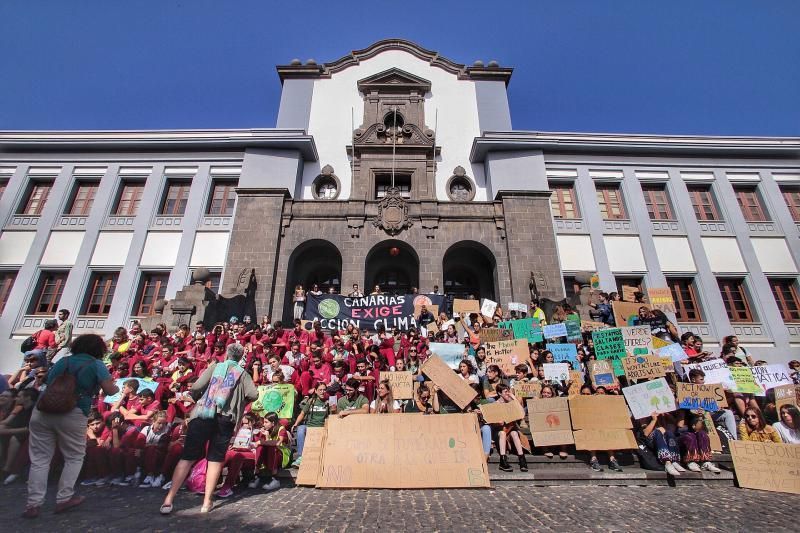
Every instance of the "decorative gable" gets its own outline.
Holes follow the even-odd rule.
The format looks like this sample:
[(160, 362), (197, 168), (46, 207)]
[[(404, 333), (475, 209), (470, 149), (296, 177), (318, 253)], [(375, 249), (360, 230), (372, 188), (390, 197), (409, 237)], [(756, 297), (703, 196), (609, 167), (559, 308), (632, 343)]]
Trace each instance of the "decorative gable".
[(364, 94), (390, 92), (396, 92), (409, 93), (414, 92), (423, 95), (431, 90), (431, 82), (395, 67), (389, 69), (360, 80), (357, 85), (360, 92)]

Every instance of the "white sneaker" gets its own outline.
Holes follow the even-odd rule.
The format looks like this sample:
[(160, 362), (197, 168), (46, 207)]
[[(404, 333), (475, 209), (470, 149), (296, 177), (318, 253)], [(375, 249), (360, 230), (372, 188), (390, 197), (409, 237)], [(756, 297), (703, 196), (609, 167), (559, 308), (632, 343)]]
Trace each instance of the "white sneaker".
[(19, 475), (15, 474), (11, 474), (6, 477), (6, 478), (3, 483), (5, 485), (9, 485), (18, 479)]
[(148, 487), (152, 484), (153, 480), (153, 476), (149, 475), (147, 475), (142, 482), (140, 486), (141, 487)]
[(717, 474), (721, 472), (721, 470), (715, 465), (712, 462), (708, 461), (702, 464), (702, 469), (707, 470), (709, 471)]
[(81, 486), (95, 486), (98, 480), (96, 479), (86, 479), (81, 482)]
[(681, 465), (677, 462), (674, 462), (672, 463), (675, 469), (679, 472), (686, 472), (686, 469)]
[(280, 488), (280, 483), (276, 478), (272, 478), (269, 482), (264, 484), (262, 488), (266, 491), (270, 492), (276, 490)]
[(248, 483), (248, 488), (253, 489), (258, 488), (260, 481), (257, 477)]
[(680, 472), (676, 469), (674, 463), (667, 463), (665, 466), (665, 471), (669, 474), (673, 476), (679, 476)]
[(170, 489), (172, 485), (172, 481), (169, 481), (163, 485), (162, 488), (164, 490), (168, 490)]
[(701, 472), (701, 469), (699, 465), (695, 462), (689, 462), (687, 465), (688, 469), (692, 472)]
[(162, 486), (164, 482), (164, 477), (163, 475), (159, 475), (155, 477), (154, 477), (150, 485), (150, 486), (154, 488), (158, 488)]
[(111, 479), (110, 477), (103, 477), (105, 478), (101, 478), (97, 479), (94, 485), (98, 487), (102, 487), (105, 486), (110, 483)]
[(122, 477), (118, 477), (111, 480), (110, 483), (113, 486), (128, 486), (130, 482), (130, 481)]

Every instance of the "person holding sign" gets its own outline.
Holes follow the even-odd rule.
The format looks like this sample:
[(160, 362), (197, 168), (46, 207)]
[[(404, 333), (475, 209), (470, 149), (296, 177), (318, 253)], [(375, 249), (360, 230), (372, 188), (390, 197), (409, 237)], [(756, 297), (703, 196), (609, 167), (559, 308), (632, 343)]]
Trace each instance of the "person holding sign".
[[(425, 414), (435, 414), (439, 413), (438, 394), (431, 394), (431, 390), (426, 383), (420, 383), (416, 393), (416, 398), (408, 403), (405, 410), (406, 413), (414, 413), (419, 412)], [(434, 385), (434, 393), (438, 393), (438, 387)]]
[[(705, 417), (700, 414), (694, 414), (689, 418), (688, 429), (681, 437), (680, 442), (682, 453), (682, 459), (687, 464), (687, 468), (693, 472), (699, 472), (706, 470), (717, 474), (721, 471), (711, 461), (712, 453), (710, 440), (705, 425)], [(702, 465), (697, 464), (702, 461)]]
[(392, 394), (391, 387), (389, 380), (380, 380), (377, 391), (378, 397), (369, 404), (369, 412), (374, 414), (387, 413), (401, 413), (401, 407), (400, 402), (394, 399)]
[(772, 425), (785, 443), (792, 444), (800, 444), (800, 409), (796, 406), (789, 404), (785, 404), (780, 407), (780, 421)]
[[(554, 398), (558, 397), (555, 387), (551, 385), (544, 385), (541, 389), (540, 394), (540, 398), (545, 399)], [(562, 460), (568, 457), (566, 445), (559, 445), (559, 456)], [(547, 450), (544, 455), (550, 459), (554, 457), (552, 450), (551, 452), (552, 447), (546, 447), (545, 450)]]
[[(734, 413), (729, 409), (721, 409), (715, 412), (710, 413), (713, 421), (715, 424), (721, 421), (723, 423), (733, 439), (736, 439), (737, 431)], [(694, 368), (689, 371), (689, 379), (692, 384), (701, 385), (705, 384), (705, 372), (699, 368)]]
[[(609, 470), (617, 472), (624, 472), (616, 459), (614, 450), (607, 450), (609, 461)], [(589, 451), (590, 457), (590, 467), (593, 471), (602, 472), (603, 470), (597, 457), (597, 451)], [(593, 393), (591, 386), (587, 385), (583, 385), (580, 390), (580, 395), (592, 395)], [(601, 395), (606, 395), (606, 389), (601, 386), (594, 391), (594, 394)]]
[(666, 427), (662, 420), (662, 416), (654, 412), (650, 417), (641, 420), (641, 430), (647, 444), (655, 453), (660, 463), (664, 465), (665, 471), (672, 476), (679, 476), (681, 472), (687, 471), (680, 464), (680, 450), (674, 433)]
[[(528, 467), (522, 446), (517, 421), (509, 422), (504, 421), (498, 424), (491, 424), (494, 439), (497, 444), (500, 455), (500, 470), (508, 472), (513, 471), (513, 467), (509, 464), (507, 454), (508, 442), (510, 439), (518, 456), (520, 472), (528, 472)], [(498, 395), (497, 402), (502, 403), (509, 403), (518, 401), (513, 395), (510, 388), (506, 385), (502, 384), (497, 384), (496, 391)]]
[(481, 383), (484, 398), (489, 401), (496, 401), (499, 396), (499, 393), (497, 389), (500, 385), (507, 386), (507, 384), (501, 377), (501, 371), (498, 365), (491, 364), (487, 368), (486, 375), (482, 378)]
[(325, 382), (319, 382), (315, 385), (313, 394), (308, 398), (301, 402), (300, 407), (301, 411), (292, 427), (292, 431), (295, 433), (297, 442), (296, 458), (292, 466), (300, 467), (306, 435), (308, 427), (325, 427), (325, 421), (328, 417), (330, 413), (330, 405), (325, 401), (326, 387)]
[(744, 441), (759, 442), (767, 442), (782, 443), (781, 437), (773, 426), (768, 425), (761, 410), (754, 407), (748, 407), (745, 411), (744, 416), (739, 426), (739, 438)]

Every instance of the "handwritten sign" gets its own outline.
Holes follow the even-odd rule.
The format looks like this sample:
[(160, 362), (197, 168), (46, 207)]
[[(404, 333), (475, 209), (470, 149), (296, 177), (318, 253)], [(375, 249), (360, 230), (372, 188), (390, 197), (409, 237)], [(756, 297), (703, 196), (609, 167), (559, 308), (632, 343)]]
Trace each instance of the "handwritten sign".
[(464, 313), (468, 314), (473, 313), (480, 313), (481, 309), (479, 300), (453, 299), (453, 312), (460, 314)]
[(650, 305), (653, 309), (661, 310), (665, 313), (675, 313), (676, 309), (672, 293), (670, 288), (648, 288), (647, 290), (648, 298)]
[(623, 301), (628, 302), (635, 302), (636, 298), (635, 297), (635, 293), (640, 291), (639, 287), (624, 285), (622, 287), (622, 297)]
[(543, 341), (543, 335), (541, 326), (538, 323), (534, 324), (534, 320), (531, 318), (520, 319), (500, 322), (498, 326), (505, 329), (512, 329), (514, 339), (523, 339), (530, 343), (541, 342)]
[(643, 355), (647, 355), (651, 353), (653, 348), (651, 329), (649, 325), (642, 326), (620, 327), (625, 343), (626, 351), (629, 356)]
[(648, 380), (664, 377), (666, 373), (660, 357), (656, 356), (642, 355), (625, 357), (622, 361), (625, 374), (630, 383), (641, 379)]
[(295, 483), (299, 485), (316, 486), (322, 465), (322, 456), (326, 432), (325, 427), (307, 427), (305, 441), (303, 451), (302, 460)]
[(532, 438), (536, 446), (571, 445), (574, 441), (570, 419), (568, 402), (566, 398), (549, 398), (543, 399), (528, 400), (527, 404)]
[(658, 378), (658, 379), (626, 387), (622, 389), (626, 401), (635, 419), (640, 419), (647, 417), (652, 413), (668, 413), (676, 410), (677, 408), (673, 394), (664, 378)]
[(421, 371), (443, 391), (459, 408), (464, 409), (477, 396), (477, 392), (472, 388), (462, 379), (436, 355), (432, 355), (422, 364)]
[(297, 391), (293, 384), (289, 383), (264, 385), (258, 386), (259, 398), (251, 404), (251, 410), (262, 416), (267, 413), (274, 412), (282, 419), (291, 419), (294, 413), (294, 407)]
[(682, 409), (696, 410), (701, 409), (712, 412), (716, 412), (723, 408), (728, 406), (724, 390), (720, 384), (696, 384), (681, 382), (677, 382), (677, 393), (678, 407)]
[(564, 362), (568, 362), (572, 363), (572, 368), (577, 370), (579, 368), (579, 363), (577, 357), (577, 345), (569, 343), (555, 344), (548, 343), (545, 348), (553, 354), (555, 362), (559, 363)]
[(515, 397), (520, 398), (534, 398), (540, 396), (542, 385), (542, 381), (532, 382), (520, 382), (518, 381), (513, 384), (512, 391)]
[(484, 316), (488, 318), (493, 318), (498, 304), (497, 302), (487, 299), (483, 299), (481, 303), (480, 313)]
[(399, 372), (380, 372), (379, 376), (381, 381), (388, 380), (391, 388), (393, 398), (397, 400), (408, 399), (413, 399), (413, 379), (412, 372), (406, 371), (401, 371)]
[(485, 421), (489, 424), (493, 424), (508, 423), (523, 419), (525, 415), (524, 411), (519, 402), (512, 401), (510, 402), (497, 402), (482, 404), (479, 407)]
[(471, 413), (440, 416), (429, 416), (422, 414), (386, 414), (376, 415), (356, 414), (344, 418), (332, 417), (327, 420), (327, 432), (322, 459), (322, 469), (316, 486), (322, 488), (392, 488), (396, 489), (489, 487), (489, 478), (482, 447), (477, 415)]
[(558, 323), (554, 324), (547, 325), (543, 327), (543, 337), (550, 339), (554, 338), (567, 337), (567, 329), (565, 323)]
[(737, 479), (740, 487), (777, 492), (800, 494), (800, 446), (788, 444), (766, 443), (732, 440), (729, 443)]
[(659, 356), (664, 357), (669, 357), (673, 362), (677, 362), (687, 360), (688, 356), (681, 345), (678, 343), (672, 343), (657, 349), (655, 351)]
[(612, 301), (612, 307), (616, 325), (619, 327), (637, 325), (639, 318), (639, 309), (643, 307), (649, 310), (649, 306), (645, 304), (616, 301)]
[(508, 302), (507, 306), (509, 311), (512, 311), (520, 313), (528, 313), (528, 307), (526, 304), (517, 302)]
[(775, 402), (776, 410), (780, 413), (780, 408), (784, 405), (792, 405), (796, 406), (800, 405), (800, 385), (781, 385), (773, 389), (775, 397)]
[(581, 323), (580, 319), (576, 316), (570, 316), (565, 323), (567, 331), (567, 341), (572, 342), (578, 341), (582, 341), (583, 339), (581, 328)]
[(705, 373), (705, 378), (704, 382), (708, 384), (722, 384), (726, 389), (731, 390), (735, 387), (735, 383), (732, 378), (727, 364), (722, 359), (714, 359), (694, 364), (683, 365), (684, 371), (688, 377), (690, 369), (697, 368), (701, 370)]
[(496, 342), (506, 340), (513, 340), (513, 334), (510, 330), (503, 328), (482, 328), (479, 335), (482, 343)]
[(615, 389), (619, 387), (619, 383), (614, 373), (613, 364), (611, 360), (591, 360), (586, 363), (589, 370), (590, 378), (593, 387), (596, 388), (601, 386), (607, 389)]
[(745, 394), (754, 394), (762, 392), (761, 388), (755, 381), (753, 373), (749, 367), (730, 366), (729, 369), (730, 374), (734, 382), (734, 387), (729, 390)]
[(514, 367), (519, 364), (530, 364), (530, 358), (527, 341), (522, 340), (511, 340), (485, 344), (486, 352), (486, 365), (494, 364), (499, 366), (504, 374), (511, 376), (515, 373)]
[(755, 382), (761, 389), (759, 396), (764, 396), (767, 390), (771, 389), (778, 386), (783, 385), (794, 384), (790, 376), (788, 365), (784, 364), (770, 364), (768, 365), (751, 367)]
[(569, 366), (565, 363), (545, 363), (542, 365), (544, 372), (544, 379), (547, 381), (567, 381), (569, 378)]
[(602, 322), (591, 321), (587, 320), (581, 320), (581, 327), (582, 331), (587, 332), (591, 332), (600, 329), (605, 329), (609, 327), (608, 325)]
[(593, 331), (592, 336), (594, 344), (595, 353), (598, 360), (603, 359), (608, 359), (612, 360), (615, 375), (620, 376), (625, 374), (620, 360), (626, 356), (626, 351), (624, 338), (620, 328), (609, 328), (609, 329)]
[(585, 376), (583, 372), (579, 370), (571, 370), (569, 374), (569, 381), (568, 396), (570, 397), (575, 396), (580, 394), (580, 388), (584, 385), (585, 381)]

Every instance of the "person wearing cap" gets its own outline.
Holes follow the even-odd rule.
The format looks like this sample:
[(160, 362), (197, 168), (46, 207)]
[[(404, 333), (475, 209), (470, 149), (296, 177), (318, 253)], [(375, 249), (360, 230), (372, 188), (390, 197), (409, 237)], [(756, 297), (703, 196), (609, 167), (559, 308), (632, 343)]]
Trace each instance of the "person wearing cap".
[(168, 514), (172, 512), (174, 498), (186, 479), (194, 463), (204, 457), (208, 460), (206, 475), (205, 494), (200, 513), (208, 513), (213, 507), (212, 496), (222, 469), (229, 443), (242, 418), (247, 404), (258, 399), (258, 391), (254, 384), (251, 376), (239, 364), (244, 354), (244, 348), (238, 344), (231, 344), (226, 348), (226, 361), (212, 363), (192, 386), (190, 390), (191, 395), (197, 402), (191, 414), (181, 459), (175, 468), (170, 489), (160, 509), (161, 514)]

